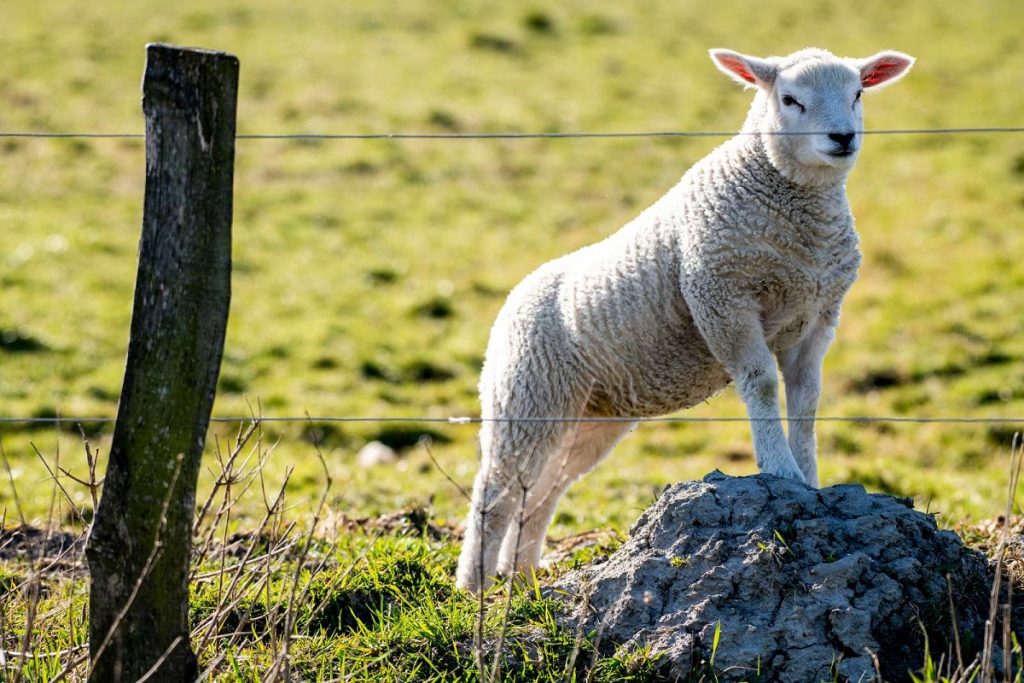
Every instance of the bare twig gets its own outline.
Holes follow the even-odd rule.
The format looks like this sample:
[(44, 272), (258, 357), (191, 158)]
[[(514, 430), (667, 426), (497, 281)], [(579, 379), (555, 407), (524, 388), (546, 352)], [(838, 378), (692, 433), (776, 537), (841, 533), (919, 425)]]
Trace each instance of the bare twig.
[(419, 439), (419, 445), (423, 447), (434, 466), (458, 491), (461, 496), (467, 501), (471, 501), (471, 495), (469, 491), (455, 480), (441, 465), (433, 454), (432, 447), (432, 439), (428, 436), (424, 436)]
[[(245, 478), (243, 474), (237, 474), (234, 465), (242, 450), (258, 426), (258, 422), (254, 421), (244, 430), (240, 427), (233, 447), (227, 459), (224, 459), (220, 450), (219, 440), (216, 441), (216, 456), (220, 465), (220, 475), (215, 475), (213, 487), (196, 517), (193, 526), (193, 534), (198, 533), (221, 487), (241, 480)], [(249, 456), (239, 465), (239, 470), (244, 471), (245, 466), (251, 458), (252, 450)], [(216, 521), (210, 525), (216, 527)], [(253, 449), (258, 448), (259, 444)]]
[(217, 668), (227, 656), (227, 651), (222, 651), (216, 655), (203, 671), (199, 675), (196, 680), (199, 681), (204, 681), (212, 677)]
[[(35, 554), (30, 551), (29, 556), (30, 566), (27, 580), (29, 597), (27, 606), (24, 630), (19, 649), (19, 656), (14, 669), (13, 683), (17, 683), (21, 680), (27, 660), (26, 657), (39, 600), (40, 577), (37, 570)], [(2, 440), (0, 440), (0, 454), (7, 472), (15, 504), (15, 509), (20, 520), (22, 529), (27, 529), (27, 524), (23, 512), (14, 477)]]
[(147, 672), (140, 677), (136, 683), (143, 683), (151, 678), (159, 669), (164, 662), (177, 647), (185, 640), (184, 636), (178, 635), (172, 642), (164, 652)]
[[(245, 572), (245, 568), (252, 556), (260, 539), (283, 503), (286, 488), (293, 470), (289, 469), (273, 502), (264, 497), (266, 511), (253, 537), (253, 542), (250, 544), (235, 571), (231, 582), (223, 594), (227, 596), (234, 595), (238, 589), (238, 585), (242, 580)], [(219, 628), (226, 613), (222, 612), (223, 604), (218, 604), (213, 615), (222, 618), (209, 621), (209, 628), (204, 632), (195, 650), (201, 651)], [(251, 607), (242, 620), (247, 621), (251, 613)], [(237, 630), (243, 628), (240, 624)]]
[(263, 563), (267, 557), (274, 557), (286, 554), (294, 547), (295, 543), (289, 543), (275, 547), (259, 557), (250, 558), (228, 566), (222, 566), (215, 570), (203, 573), (194, 573), (191, 580), (196, 583), (202, 583), (210, 581), (212, 579), (219, 579), (222, 574), (239, 571), (242, 567)]
[(80, 423), (78, 426), (84, 447), (87, 461), (88, 473), (88, 479), (85, 483), (73, 477), (72, 478), (77, 482), (85, 484), (89, 489), (92, 502), (92, 508), (94, 512), (98, 509), (99, 491), (103, 481), (97, 478), (96, 473), (98, 465), (98, 454), (93, 452), (83, 427)]
[(979, 672), (979, 680), (983, 683), (991, 683), (994, 679), (994, 656), (996, 620), (999, 614), (999, 603), (1006, 548), (1009, 539), (1014, 505), (1024, 457), (1024, 445), (1020, 441), (1020, 432), (1014, 434), (1012, 442), (1006, 507), (1004, 515), (1004, 522), (995, 556), (996, 563), (990, 602), (989, 617), (985, 623), (984, 641)]
[[(30, 442), (31, 447), (44, 467), (48, 472), (50, 480), (57, 486), (80, 521), (84, 524), (86, 523), (83, 513), (75, 504), (70, 494), (60, 481), (58, 476), (50, 466), (34, 442)], [(63, 468), (60, 468), (59, 461), (54, 465), (58, 472), (64, 472)]]
[[(321, 518), (333, 482), (319, 443), (319, 438), (314, 438), (314, 446), (325, 476), (325, 486), (317, 505), (312, 523), (302, 545), (292, 578), (289, 597), (284, 620), (284, 645), (283, 650), (273, 663), (264, 680), (273, 680), (279, 669), (283, 666), (283, 677), (286, 681), (290, 679), (290, 647), (294, 622), (294, 611), (300, 580), (301, 572), (315, 532)], [(317, 568), (322, 569), (323, 563)]]
[[(207, 500), (211, 505), (216, 496), (221, 495), (221, 503), (209, 524), (202, 538), (197, 538), (194, 545), (198, 549), (193, 561), (193, 572), (197, 571), (213, 546), (212, 540), (218, 529), (222, 528), (221, 521), (225, 522), (222, 527), (227, 528), (230, 521), (230, 513), (241, 498), (245, 496), (256, 480), (256, 476), (266, 463), (266, 459), (262, 458), (251, 470), (244, 470), (245, 462), (234, 471), (223, 471), (218, 477), (213, 490)], [(232, 494), (231, 490), (232, 484), (241, 485), (241, 489)], [(198, 535), (202, 530), (197, 524), (194, 528), (194, 534)], [(227, 469), (235, 466), (230, 460), (224, 464)]]

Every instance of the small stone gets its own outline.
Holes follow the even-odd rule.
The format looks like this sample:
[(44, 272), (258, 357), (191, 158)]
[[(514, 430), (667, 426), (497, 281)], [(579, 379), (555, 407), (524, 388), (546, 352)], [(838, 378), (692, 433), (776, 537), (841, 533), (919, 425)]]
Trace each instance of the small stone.
[(365, 468), (369, 468), (378, 465), (392, 464), (398, 461), (398, 457), (394, 449), (379, 441), (371, 441), (361, 448), (356, 457), (356, 461), (358, 465)]

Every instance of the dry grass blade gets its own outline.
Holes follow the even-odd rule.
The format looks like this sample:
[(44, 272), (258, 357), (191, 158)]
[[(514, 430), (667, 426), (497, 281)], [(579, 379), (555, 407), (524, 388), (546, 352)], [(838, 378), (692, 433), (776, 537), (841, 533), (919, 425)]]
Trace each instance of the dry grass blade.
[[(18, 683), (21, 679), (27, 659), (26, 656), (32, 632), (32, 625), (39, 600), (38, 579), (33, 555), (29, 554), (31, 563), (28, 582), (29, 599), (26, 614), (26, 622), (19, 649), (19, 654), (15, 667), (12, 682)], [(27, 526), (15, 483), (15, 479), (1, 439), (0, 442), (0, 456), (3, 460), (14, 497), (15, 506), (22, 528), (26, 528)]]
[[(1011, 660), (1011, 607), (1010, 600), (1013, 598), (1008, 598), (1007, 603), (1002, 606), (1002, 622), (1003, 626), (1002, 630), (1003, 666), (1004, 675), (1008, 678), (1012, 675)], [(1008, 589), (1012, 584), (1012, 582), (1008, 582)]]
[(202, 625), (194, 631), (193, 637), (197, 637), (199, 632), (201, 632), (196, 648), (199, 652), (208, 644), (214, 634), (218, 632), (227, 618), (229, 613), (227, 606), (223, 601), (224, 597), (236, 595), (245, 588), (239, 588), (245, 576), (245, 568), (253, 556), (261, 538), (272, 522), (275, 515), (279, 514), (285, 498), (285, 491), (291, 476), (291, 470), (287, 471), (276, 497), (270, 502), (265, 498), (266, 511), (252, 537), (253, 541), (248, 547), (232, 576), (231, 581), (223, 592), (222, 597), (210, 619), (203, 624), (208, 624), (208, 628), (204, 631), (200, 631)]
[[(1024, 445), (1020, 440), (1020, 432), (1014, 434), (1011, 451), (1006, 505), (1001, 533), (995, 556), (995, 571), (990, 599), (989, 617), (985, 624), (984, 642), (980, 664), (979, 679), (981, 683), (992, 683), (995, 679), (995, 635), (997, 619), (1000, 615), (1000, 599), (1006, 549), (1012, 525), (1013, 513), (1020, 476), (1024, 459)], [(1003, 618), (1003, 643), (1009, 643), (1009, 619)], [(1008, 608), (1003, 614), (1009, 614)]]
[[(581, 619), (578, 621), (576, 630), (574, 636), (573, 647), (567, 660), (563, 675), (563, 680), (573, 680), (573, 674), (575, 667), (584, 639), (584, 632), (585, 620)], [(591, 610), (590, 599), (593, 590), (588, 584), (588, 579), (584, 579), (582, 587), (583, 595), (583, 600), (579, 608), (581, 612)]]
[[(318, 438), (314, 442), (316, 452), (325, 476), (325, 484), (316, 508), (313, 520), (307, 533), (295, 564), (284, 620), (284, 646), (282, 651), (275, 659), (264, 680), (272, 680), (279, 670), (283, 668), (283, 680), (290, 680), (290, 647), (294, 622), (294, 610), (298, 593), (301, 572), (315, 532), (322, 518), (328, 497), (333, 481), (320, 447)], [(322, 569), (326, 560), (324, 557), (311, 574), (309, 581)], [(303, 597), (308, 592), (309, 582), (302, 593)]]
[[(598, 623), (593, 644), (593, 649), (590, 666), (587, 672), (586, 683), (592, 683), (597, 667), (597, 663), (600, 651), (600, 647), (604, 632), (606, 628), (608, 613), (604, 613)], [(587, 602), (589, 603), (589, 596)]]
[[(492, 660), (491, 670), (488, 679), (489, 683), (498, 683), (501, 665), (501, 657), (507, 635), (512, 607), (512, 602), (515, 590), (519, 584), (519, 577), (514, 575), (507, 578), (506, 592), (502, 622), (498, 635)], [(517, 519), (513, 522), (516, 526), (512, 557), (517, 558), (520, 549), (522, 528), (525, 521), (527, 497), (531, 488), (520, 476), (521, 494)], [(515, 559), (511, 571), (516, 572)], [(532, 583), (536, 583), (536, 576), (531, 576)]]
[[(20, 498), (15, 483), (15, 479), (2, 439), (0, 439), (0, 459), (2, 459), (11, 489), (16, 512), (20, 522), (23, 527), (28, 526), (24, 516)], [(5, 513), (6, 518), (6, 508)]]
[(954, 600), (953, 595), (952, 582), (949, 574), (947, 572), (946, 576), (947, 592), (951, 621), (954, 644), (954, 652), (956, 656), (957, 666), (954, 676), (962, 674), (964, 666), (960, 636), (960, 632)]

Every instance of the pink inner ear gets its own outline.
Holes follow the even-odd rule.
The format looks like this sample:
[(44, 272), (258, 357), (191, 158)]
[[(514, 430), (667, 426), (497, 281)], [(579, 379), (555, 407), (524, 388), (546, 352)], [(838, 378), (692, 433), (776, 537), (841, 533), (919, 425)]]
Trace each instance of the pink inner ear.
[(880, 84), (900, 74), (906, 66), (906, 61), (901, 59), (884, 58), (870, 66), (870, 68), (862, 73), (861, 81), (863, 86), (868, 87)]
[(742, 61), (729, 57), (719, 57), (719, 62), (730, 71), (749, 83), (755, 83), (756, 80), (754, 76)]

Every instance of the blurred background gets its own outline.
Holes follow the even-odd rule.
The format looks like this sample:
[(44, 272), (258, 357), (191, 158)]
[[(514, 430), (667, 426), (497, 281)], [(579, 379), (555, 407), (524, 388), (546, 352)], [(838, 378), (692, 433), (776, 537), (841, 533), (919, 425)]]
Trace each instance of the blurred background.
[[(239, 133), (420, 133), (737, 130), (752, 97), (714, 69), (706, 50), (723, 46), (755, 55), (785, 54), (810, 45), (861, 58), (888, 47), (911, 53), (919, 62), (899, 85), (865, 98), (867, 129), (1021, 126), (1024, 6), (1010, 1), (713, 2), (292, 2), (47, 1), (6, 3), (0, 93), (0, 132), (142, 133), (139, 88), (146, 42), (159, 41), (230, 51), (240, 58)], [(238, 140), (235, 184), (233, 302), (215, 415), (444, 417), (478, 414), (475, 386), (489, 327), (508, 290), (542, 262), (610, 234), (660, 196), (721, 138), (490, 140)], [(822, 416), (1024, 417), (1024, 133), (870, 136), (848, 185), (865, 259), (825, 369)], [(0, 414), (7, 417), (114, 416), (130, 320), (143, 193), (144, 151), (141, 139), (49, 139), (2, 137), (0, 146), (0, 389)], [(265, 469), (268, 488), (294, 466), (288, 490), (298, 510), (313, 506), (324, 477), (314, 452), (319, 444), (335, 482), (330, 503), (337, 510), (360, 516), (429, 503), (438, 519), (461, 518), (466, 503), (418, 442), (427, 435), (441, 469), (467, 487), (476, 469), (475, 425), (309, 422), (265, 424), (267, 442), (279, 441)], [(818, 425), (822, 483), (859, 482), (872, 489), (913, 497), (947, 524), (994, 515), (1002, 508), (1012, 424), (826, 423)], [(735, 475), (755, 471), (749, 432), (743, 423), (644, 424), (566, 497), (552, 535), (600, 527), (626, 529), (665, 484), (719, 469)], [(29, 521), (45, 518), (50, 487), (36, 451), (80, 475), (86, 467), (82, 439), (75, 424), (4, 424), (0, 442)], [(745, 414), (732, 388), (687, 415), (736, 417)], [(356, 454), (373, 439), (394, 448), (398, 460), (370, 466), (357, 465)], [(89, 441), (105, 455), (112, 425), (87, 424)], [(215, 424), (207, 450), (221, 449), (238, 426)], [(10, 504), (12, 486), (0, 485), (0, 508)], [(79, 504), (89, 507), (88, 493), (68, 484)]]

